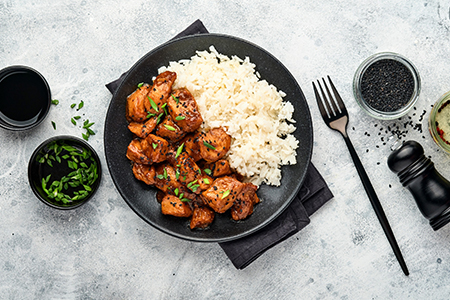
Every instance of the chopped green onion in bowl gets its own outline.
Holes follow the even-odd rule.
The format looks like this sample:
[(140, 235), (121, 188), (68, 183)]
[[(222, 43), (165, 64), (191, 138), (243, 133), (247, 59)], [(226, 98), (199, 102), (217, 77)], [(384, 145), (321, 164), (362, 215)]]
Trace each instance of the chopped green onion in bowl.
[(72, 209), (82, 205), (92, 198), (99, 186), (101, 175), (102, 174), (100, 160), (94, 149), (86, 142), (81, 139), (70, 136), (57, 136), (47, 140), (37, 147), (30, 159), (28, 167), (28, 175), (30, 186), (37, 197), (46, 204), (54, 208), (63, 209)]

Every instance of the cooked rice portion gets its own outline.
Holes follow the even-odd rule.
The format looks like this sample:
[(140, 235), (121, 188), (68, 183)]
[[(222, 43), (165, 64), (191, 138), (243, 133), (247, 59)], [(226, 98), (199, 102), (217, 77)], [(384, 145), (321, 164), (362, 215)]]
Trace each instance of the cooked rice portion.
[(174, 88), (186, 87), (194, 96), (204, 120), (203, 128), (224, 127), (232, 137), (231, 148), (227, 157), (231, 166), (239, 173), (247, 177), (250, 182), (259, 185), (263, 182), (270, 185), (280, 186), (281, 174), (281, 165), (296, 164), (296, 149), (299, 143), (291, 133), (295, 131), (294, 121), (292, 117), (294, 109), (291, 103), (282, 99), (286, 95), (281, 91), (277, 91), (276, 87), (259, 78), (259, 74), (255, 70), (255, 64), (251, 63), (248, 57), (243, 60), (236, 56), (228, 57), (217, 52), (212, 45), (208, 51), (199, 51), (189, 60), (181, 60), (177, 62), (170, 62), (169, 66), (160, 68), (159, 73), (169, 70), (177, 73), (177, 78), (174, 84)]

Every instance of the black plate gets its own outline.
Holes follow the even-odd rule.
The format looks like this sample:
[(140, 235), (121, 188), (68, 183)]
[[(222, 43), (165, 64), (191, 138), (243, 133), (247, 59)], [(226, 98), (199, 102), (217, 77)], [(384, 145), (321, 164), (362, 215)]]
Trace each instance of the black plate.
[[(170, 41), (152, 50), (142, 58), (132, 67), (112, 98), (105, 121), (104, 139), (106, 160), (113, 180), (119, 192), (131, 208), (144, 220), (158, 229), (173, 236), (193, 241), (204, 242), (222, 242), (240, 238), (256, 231), (274, 220), (290, 203), (297, 193), (304, 179), (311, 156), (313, 139), (312, 125), (310, 113), (306, 100), (297, 82), (288, 70), (272, 55), (260, 47), (241, 39), (231, 36), (212, 34), (201, 34)], [(132, 138), (132, 134), (127, 128), (128, 123), (125, 117), (126, 97), (136, 89), (138, 83), (143, 82), (151, 83), (152, 77), (157, 75), (157, 71), (161, 66), (168, 65), (169, 61), (177, 61), (181, 59), (188, 59), (196, 54), (196, 50), (208, 50), (212, 44), (218, 52), (229, 56), (236, 55), (241, 58), (250, 57), (250, 61), (256, 65), (261, 77), (287, 94), (284, 99), (291, 102), (295, 108), (294, 117), (297, 129), (293, 134), (299, 141), (296, 165), (282, 167), (282, 178), (280, 187), (274, 187), (263, 185), (258, 189), (258, 195), (263, 201), (256, 206), (253, 214), (245, 220), (238, 222), (233, 221), (228, 213), (221, 215), (217, 214), (213, 223), (208, 230), (190, 230), (188, 219), (162, 215), (160, 205), (155, 199), (156, 189), (146, 185), (135, 179), (131, 169), (130, 161), (126, 157), (126, 149)]]

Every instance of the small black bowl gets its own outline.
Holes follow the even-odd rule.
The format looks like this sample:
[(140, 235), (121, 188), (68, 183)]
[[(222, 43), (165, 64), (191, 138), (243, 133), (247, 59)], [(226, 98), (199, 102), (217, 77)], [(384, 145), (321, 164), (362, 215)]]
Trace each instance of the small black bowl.
[[(36, 149), (31, 156), (28, 167), (28, 177), (30, 186), (37, 197), (44, 203), (54, 208), (65, 210), (76, 208), (84, 204), (91, 199), (99, 187), (102, 173), (100, 160), (94, 149), (85, 141), (76, 137), (70, 136), (56, 136), (45, 141), (40, 145)], [(57, 181), (55, 187), (51, 184)]]
[(37, 71), (29, 67), (23, 66), (11, 66), (0, 70), (0, 127), (8, 130), (19, 131), (30, 129), (40, 124), (44, 120), (48, 113), (51, 105), (51, 93), (49, 85), (43, 76)]

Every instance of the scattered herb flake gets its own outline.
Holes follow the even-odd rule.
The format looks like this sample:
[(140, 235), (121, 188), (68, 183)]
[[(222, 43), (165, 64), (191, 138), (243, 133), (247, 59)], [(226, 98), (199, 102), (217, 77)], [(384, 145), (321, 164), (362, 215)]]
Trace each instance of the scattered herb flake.
[(56, 123), (53, 121), (51, 121), (52, 125), (54, 129), (55, 131), (56, 129)]
[(53, 100), (50, 102), (54, 105), (58, 105), (59, 104), (59, 100), (55, 100), (57, 99)]
[(84, 105), (84, 101), (82, 99), (81, 101), (78, 105), (77, 111), (81, 109)]

